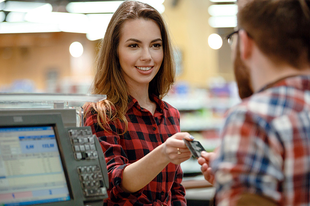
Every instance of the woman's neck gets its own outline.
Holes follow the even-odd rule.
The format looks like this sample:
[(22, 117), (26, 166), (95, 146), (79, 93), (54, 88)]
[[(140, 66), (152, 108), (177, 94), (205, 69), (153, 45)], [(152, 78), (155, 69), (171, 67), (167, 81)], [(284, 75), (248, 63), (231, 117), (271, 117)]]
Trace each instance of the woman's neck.
[(154, 102), (153, 103), (149, 97), (148, 88), (141, 88), (138, 90), (129, 90), (130, 95), (136, 99), (139, 103), (139, 104), (142, 108), (146, 109), (152, 113), (153, 115), (154, 113), (156, 108), (156, 104)]

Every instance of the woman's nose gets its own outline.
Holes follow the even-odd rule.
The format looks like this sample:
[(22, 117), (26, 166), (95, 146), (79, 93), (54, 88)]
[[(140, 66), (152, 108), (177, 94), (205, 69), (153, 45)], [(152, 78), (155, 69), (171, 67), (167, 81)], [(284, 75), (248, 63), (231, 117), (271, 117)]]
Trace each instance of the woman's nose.
[(152, 57), (150, 52), (149, 49), (150, 48), (145, 48), (142, 50), (141, 59), (142, 61), (146, 61), (151, 60)]

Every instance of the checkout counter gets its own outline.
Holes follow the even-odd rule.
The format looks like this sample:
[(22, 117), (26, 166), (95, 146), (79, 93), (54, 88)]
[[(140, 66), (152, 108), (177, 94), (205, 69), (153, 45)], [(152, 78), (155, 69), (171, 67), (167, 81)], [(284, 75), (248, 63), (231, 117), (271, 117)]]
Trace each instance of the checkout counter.
[[(84, 127), (82, 105), (87, 102), (97, 102), (105, 99), (106, 95), (42, 94), (32, 94), (0, 93), (0, 206), (34, 205), (39, 206), (102, 206), (103, 200), (107, 198), (107, 189), (109, 185), (105, 159), (99, 143), (95, 135), (93, 135), (90, 127)], [(184, 178), (182, 183), (186, 190), (186, 197), (189, 206), (207, 205), (214, 194), (215, 190), (201, 175), (196, 177)]]
[(0, 93), (0, 205), (11, 206), (20, 205), (53, 206), (99, 206), (103, 206), (103, 199), (107, 198), (107, 189), (109, 185), (105, 159), (99, 143), (95, 135), (93, 135), (90, 127), (84, 127), (83, 120), (83, 111), (80, 107), (87, 102), (96, 102), (107, 98), (103, 95), (79, 95), (45, 94), (18, 94)]

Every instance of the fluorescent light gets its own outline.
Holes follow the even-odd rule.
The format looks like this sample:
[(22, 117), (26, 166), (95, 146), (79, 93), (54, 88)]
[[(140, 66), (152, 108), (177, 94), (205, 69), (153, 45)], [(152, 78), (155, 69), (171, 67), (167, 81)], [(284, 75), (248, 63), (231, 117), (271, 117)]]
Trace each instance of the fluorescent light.
[(64, 32), (77, 33), (82, 33), (86, 34), (89, 30), (89, 25), (86, 23), (70, 22), (72, 23), (66, 22), (62, 23), (59, 24), (59, 29)]
[[(73, 2), (69, 3), (66, 7), (67, 11), (73, 13), (114, 13), (123, 1), (99, 1), (95, 2)], [(138, 0), (140, 1), (148, 4), (152, 6), (156, 9), (161, 13), (163, 13), (165, 9), (164, 4), (163, 6), (164, 0)]]
[(238, 9), (237, 5), (231, 4), (229, 5), (211, 5), (208, 9), (208, 13), (212, 16), (232, 16), (237, 14), (238, 10)]
[(5, 11), (23, 12), (28, 12), (34, 9), (36, 9), (42, 6), (46, 6), (47, 5), (49, 7), (53, 7), (49, 4), (45, 3), (34, 2), (30, 2), (12, 1), (8, 1), (6, 2), (5, 3)]
[(12, 12), (8, 13), (8, 14), (6, 18), (6, 21), (9, 22), (22, 22), (24, 21), (24, 17), (26, 13), (22, 12), (24, 13), (20, 12)]
[(60, 31), (57, 24), (45, 24), (27, 23), (10, 23), (4, 22), (0, 24), (0, 33), (4, 34), (7, 33), (37, 33), (56, 32), (60, 32)]
[[(97, 40), (103, 38), (105, 34), (107, 27), (111, 19), (113, 14), (88, 14), (87, 16), (89, 19), (89, 30), (86, 35), (87, 38), (91, 41)], [(100, 27), (98, 26), (99, 24), (100, 26)]]
[(232, 2), (236, 2), (236, 0), (210, 0), (211, 2), (218, 3)]
[(76, 14), (60, 12), (40, 13), (42, 12), (28, 12), (25, 17), (25, 20), (30, 22), (39, 23), (82, 23), (87, 23), (88, 19), (85, 14)]
[(225, 28), (236, 27), (237, 25), (237, 17), (235, 16), (224, 16), (220, 17), (210, 17), (208, 21), (210, 26), (214, 28)]
[(72, 2), (66, 5), (67, 12), (68, 11), (72, 13), (114, 13), (119, 6), (123, 1), (103, 1), (101, 2)]
[(5, 6), (5, 4), (3, 0), (0, 0), (0, 10), (3, 10)]
[(0, 22), (3, 22), (5, 19), (5, 13), (1, 11), (0, 12)]

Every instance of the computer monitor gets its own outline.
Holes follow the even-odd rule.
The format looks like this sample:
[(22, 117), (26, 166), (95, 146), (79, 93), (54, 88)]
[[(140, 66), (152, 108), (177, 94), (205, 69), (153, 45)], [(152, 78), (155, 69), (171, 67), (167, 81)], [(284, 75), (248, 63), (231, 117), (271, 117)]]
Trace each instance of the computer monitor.
[(76, 128), (64, 128), (60, 114), (24, 115), (13, 114), (15, 115), (0, 115), (0, 205), (10, 206), (21, 205), (42, 205), (46, 206), (53, 205), (65, 206), (70, 205), (102, 205), (102, 201), (107, 197), (106, 188), (108, 187), (107, 172), (103, 154), (97, 140), (91, 133), (90, 127)]

